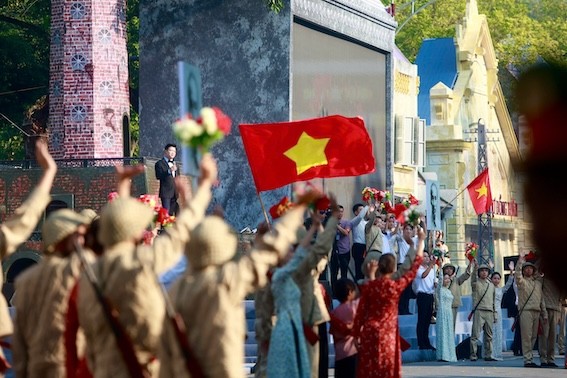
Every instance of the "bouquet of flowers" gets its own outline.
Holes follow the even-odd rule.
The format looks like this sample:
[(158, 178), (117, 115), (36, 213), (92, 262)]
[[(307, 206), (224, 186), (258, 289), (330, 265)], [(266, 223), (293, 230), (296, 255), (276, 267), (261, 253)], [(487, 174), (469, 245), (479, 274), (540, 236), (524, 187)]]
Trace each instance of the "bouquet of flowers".
[(282, 216), (295, 205), (294, 204), (287, 196), (285, 196), (276, 204), (269, 209), (270, 214), (274, 220)]
[(392, 207), (389, 201), (384, 203), (386, 212), (394, 214), (398, 222), (402, 224), (408, 222), (414, 226), (418, 225), (422, 214), (417, 211), (417, 206), (419, 202), (414, 196), (410, 194), (408, 198), (403, 200), (399, 203)]
[(178, 120), (173, 125), (173, 130), (176, 138), (180, 140), (183, 145), (193, 147), (199, 149), (203, 152), (207, 151), (218, 141), (222, 140), (231, 130), (231, 119), (218, 108), (205, 107), (201, 109), (199, 118), (195, 119), (188, 117)]
[(156, 228), (157, 226), (166, 227), (171, 226), (175, 220), (175, 216), (169, 215), (168, 210), (157, 204), (158, 198), (156, 195), (144, 194), (139, 196), (138, 200), (143, 203), (151, 207), (154, 211), (154, 217), (153, 222)]
[(473, 242), (470, 242), (466, 244), (465, 255), (469, 262), (476, 258), (478, 251), (478, 246), (477, 244)]
[(443, 249), (436, 246), (432, 251), (433, 256), (435, 256), (437, 260), (436, 261), (437, 264), (440, 268), (444, 259), (449, 259), (449, 252)]

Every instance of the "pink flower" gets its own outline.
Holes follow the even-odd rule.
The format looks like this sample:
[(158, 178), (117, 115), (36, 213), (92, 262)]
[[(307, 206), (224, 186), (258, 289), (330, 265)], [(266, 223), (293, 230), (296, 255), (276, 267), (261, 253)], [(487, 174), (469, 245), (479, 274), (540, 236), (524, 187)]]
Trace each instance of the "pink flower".
[(112, 202), (115, 199), (119, 197), (119, 196), (118, 192), (114, 191), (112, 192), (110, 192), (107, 196), (107, 200), (108, 202)]
[(229, 134), (231, 130), (231, 125), (232, 121), (231, 120), (227, 115), (223, 113), (221, 109), (217, 107), (213, 107), (216, 117), (218, 129), (225, 135)]

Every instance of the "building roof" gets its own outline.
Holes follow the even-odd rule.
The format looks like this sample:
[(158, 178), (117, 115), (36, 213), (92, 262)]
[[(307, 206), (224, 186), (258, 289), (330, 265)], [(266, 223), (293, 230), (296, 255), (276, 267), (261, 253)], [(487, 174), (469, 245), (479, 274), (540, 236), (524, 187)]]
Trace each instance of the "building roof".
[(431, 125), (430, 112), (430, 101), (429, 92), (432, 87), (440, 82), (453, 89), (458, 74), (457, 69), (457, 61), (455, 44), (453, 38), (437, 38), (433, 39), (427, 39), (423, 41), (416, 58), (415, 64), (418, 66), (418, 74), (420, 78), (420, 86), (418, 98), (418, 111), (419, 117), (426, 120), (426, 125)]

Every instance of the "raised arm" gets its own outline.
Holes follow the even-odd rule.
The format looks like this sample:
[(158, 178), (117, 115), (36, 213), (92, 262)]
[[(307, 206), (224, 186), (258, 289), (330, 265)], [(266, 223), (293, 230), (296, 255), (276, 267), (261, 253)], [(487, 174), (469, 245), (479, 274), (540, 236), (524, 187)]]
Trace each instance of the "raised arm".
[(478, 280), (478, 266), (476, 260), (473, 259), (470, 263), (472, 264), (473, 268), (471, 275), (471, 288), (473, 292), (476, 292), (477, 288), (477, 286), (476, 284)]
[(57, 171), (57, 167), (55, 162), (49, 153), (45, 142), (37, 141), (36, 146), (35, 153), (37, 161), (43, 171), (42, 175), (36, 186), (28, 197), (5, 222), (0, 225), (0, 259), (14, 252), (19, 245), (26, 241), (33, 231), (51, 198), (49, 194)]
[(516, 267), (514, 272), (516, 284), (518, 287), (522, 287), (525, 283), (524, 276), (523, 278), (522, 272), (522, 268), (525, 261), (525, 255), (523, 251), (520, 251), (520, 253)]
[(469, 261), (469, 263), (464, 273), (457, 277), (457, 281), (458, 285), (461, 285), (467, 280), (471, 277), (472, 261)]
[(368, 211), (369, 207), (368, 205), (367, 205), (363, 207), (363, 208), (356, 217), (352, 219), (351, 224), (353, 228), (357, 226), (365, 217)]
[(150, 259), (154, 269), (158, 274), (163, 272), (172, 266), (179, 260), (190, 237), (190, 232), (204, 219), (206, 210), (210, 202), (212, 196), (211, 189), (217, 178), (217, 166), (211, 154), (205, 154), (201, 161), (200, 168), (201, 174), (197, 190), (191, 201), (188, 201), (189, 195), (189, 191), (186, 185), (184, 185), (180, 179), (176, 179), (176, 184), (182, 208), (173, 225), (168, 229), (166, 233), (156, 238), (152, 248), (153, 252)]
[(509, 269), (511, 272), (511, 274), (509, 274), (507, 281), (504, 287), (503, 288), (503, 293), (506, 293), (513, 284), (514, 280), (514, 262), (512, 261), (510, 261), (509, 265)]
[(377, 215), (375, 209), (374, 205), (371, 205), (365, 217), (365, 220), (367, 220), (367, 222), (365, 226), (365, 233), (368, 233), (372, 227), (373, 224)]

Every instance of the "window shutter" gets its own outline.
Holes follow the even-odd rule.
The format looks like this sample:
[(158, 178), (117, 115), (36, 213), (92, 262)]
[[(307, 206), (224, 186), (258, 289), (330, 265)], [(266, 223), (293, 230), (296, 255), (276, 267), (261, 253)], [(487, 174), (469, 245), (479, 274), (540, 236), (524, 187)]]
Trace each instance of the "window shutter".
[(414, 157), (413, 164), (418, 167), (424, 167), (425, 163), (425, 153), (426, 149), (425, 142), (425, 119), (414, 118)]
[(395, 120), (395, 139), (394, 160), (395, 164), (404, 164), (404, 160), (403, 156), (404, 150), (404, 116), (396, 115)]

